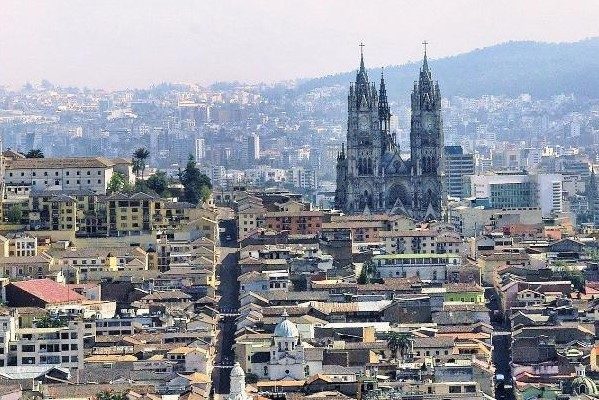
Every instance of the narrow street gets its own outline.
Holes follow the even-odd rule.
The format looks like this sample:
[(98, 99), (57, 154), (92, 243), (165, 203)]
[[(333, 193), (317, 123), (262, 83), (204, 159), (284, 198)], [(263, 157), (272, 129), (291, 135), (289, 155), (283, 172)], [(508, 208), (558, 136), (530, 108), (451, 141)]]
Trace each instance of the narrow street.
[(504, 317), (501, 312), (500, 301), (499, 296), (493, 288), (487, 288), (485, 294), (491, 314), (491, 322), (495, 333), (492, 338), (493, 352), (492, 356), (496, 371), (496, 375), (503, 375), (506, 379), (502, 382), (496, 382), (496, 390), (495, 395), (497, 400), (516, 400), (512, 389), (504, 388), (504, 385), (512, 385), (510, 362), (511, 356), (511, 330), (509, 322)]
[[(220, 282), (218, 289), (218, 293), (221, 297), (219, 301), (219, 310), (237, 310), (239, 307), (239, 286), (237, 280), (239, 272), (237, 263), (238, 259), (236, 236), (235, 220), (231, 219), (225, 219), (220, 221), (219, 226), (221, 230), (220, 262), (217, 268), (217, 275)], [(232, 365), (234, 361), (234, 354), (232, 347), (234, 343), (235, 323), (235, 317), (231, 316), (221, 318), (219, 325), (219, 334), (217, 348), (216, 365)], [(230, 380), (230, 368), (214, 368), (212, 375), (213, 383), (214, 393), (219, 394), (225, 394), (229, 393)]]

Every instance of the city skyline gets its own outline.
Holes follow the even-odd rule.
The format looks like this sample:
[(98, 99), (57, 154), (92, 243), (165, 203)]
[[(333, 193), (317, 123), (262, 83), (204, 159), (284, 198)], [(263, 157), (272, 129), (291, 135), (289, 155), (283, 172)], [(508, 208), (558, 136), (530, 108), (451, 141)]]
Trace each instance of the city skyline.
[(106, 2), (89, 4), (84, 2), (19, 2), (3, 1), (3, 12), (0, 16), (0, 84), (17, 87), (28, 81), (35, 82), (45, 79), (57, 84), (110, 89), (145, 87), (161, 82), (178, 82), (208, 84), (219, 81), (272, 82), (325, 75), (354, 69), (359, 42), (364, 42), (366, 55), (371, 66), (399, 65), (420, 59), (423, 39), (430, 43), (429, 52), (432, 58), (442, 58), (513, 40), (527, 40), (547, 42), (572, 42), (599, 35), (599, 28), (595, 23), (599, 14), (599, 4), (586, 1), (570, 3), (532, 1), (485, 4), (469, 1), (447, 4), (436, 0), (417, 5), (382, 1), (365, 7), (361, 2), (343, 2), (348, 5), (340, 8), (340, 2), (303, 1), (281, 4), (258, 1), (221, 3), (184, 1), (171, 4), (144, 1), (144, 6), (131, 2)]

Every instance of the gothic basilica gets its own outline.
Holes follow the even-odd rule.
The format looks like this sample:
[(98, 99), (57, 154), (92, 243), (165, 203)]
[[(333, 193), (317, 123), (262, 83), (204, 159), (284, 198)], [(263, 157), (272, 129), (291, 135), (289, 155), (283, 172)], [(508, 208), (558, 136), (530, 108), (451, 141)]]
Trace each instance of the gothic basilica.
[(378, 94), (374, 83), (369, 82), (362, 52), (356, 82), (350, 85), (348, 100), (348, 119), (347, 142), (339, 154), (337, 164), (337, 185), (335, 197), (336, 207), (347, 213), (387, 212), (406, 215), (419, 220), (441, 220), (444, 197), (442, 163), (444, 144), (441, 115), (441, 98), (438, 83), (433, 82), (425, 50), (423, 64), (420, 71), (419, 80), (415, 82), (411, 98), (411, 125), (410, 138), (411, 160), (403, 160), (400, 156), (400, 150), (390, 126), (390, 113), (384, 79), (382, 75)]

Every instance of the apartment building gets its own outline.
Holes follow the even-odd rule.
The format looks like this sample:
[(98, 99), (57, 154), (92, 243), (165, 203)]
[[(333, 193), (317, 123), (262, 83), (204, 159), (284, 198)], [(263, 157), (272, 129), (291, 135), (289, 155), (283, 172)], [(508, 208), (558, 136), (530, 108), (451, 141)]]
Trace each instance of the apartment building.
[[(34, 325), (30, 327), (20, 327), (18, 315), (2, 315), (0, 319), (0, 356), (0, 366), (47, 365), (58, 365), (69, 368), (83, 368), (83, 361), (84, 321), (70, 321), (62, 326), (51, 327)], [(39, 325), (42, 321), (37, 321)]]
[(38, 255), (37, 239), (26, 234), (18, 234), (6, 235), (9, 237), (1, 236), (0, 234), (0, 258), (7, 257), (33, 257)]
[(265, 214), (265, 227), (277, 231), (289, 231), (290, 234), (318, 234), (321, 230), (324, 217), (324, 213), (320, 211), (300, 211), (296, 212), (269, 212)]
[(35, 230), (67, 230), (92, 234), (96, 233), (105, 229), (104, 217), (105, 213), (99, 202), (99, 196), (91, 190), (47, 190), (31, 192), (29, 197), (28, 216), (30, 229)]
[(135, 234), (161, 229), (171, 228), (177, 226), (181, 223), (190, 219), (190, 211), (196, 208), (194, 204), (183, 202), (173, 202), (167, 201), (159, 197), (140, 192), (132, 195), (127, 195), (119, 193), (109, 196), (105, 199), (107, 216), (107, 232), (109, 236), (115, 236)]
[(462, 248), (462, 241), (456, 233), (448, 231), (446, 232), (440, 232), (435, 229), (424, 229), (420, 230), (394, 231), (384, 231), (379, 233), (380, 239), (384, 242), (386, 254), (430, 254), (453, 253), (458, 254)]

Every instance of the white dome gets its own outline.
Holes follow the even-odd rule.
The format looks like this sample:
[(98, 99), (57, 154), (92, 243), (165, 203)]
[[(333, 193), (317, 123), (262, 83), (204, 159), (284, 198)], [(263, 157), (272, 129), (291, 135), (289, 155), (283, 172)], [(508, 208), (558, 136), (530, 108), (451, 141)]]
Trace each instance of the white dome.
[(276, 325), (274, 332), (274, 336), (276, 337), (295, 338), (299, 337), (299, 332), (296, 325), (288, 319), (287, 320), (286, 315), (284, 315), (285, 319), (283, 321)]

